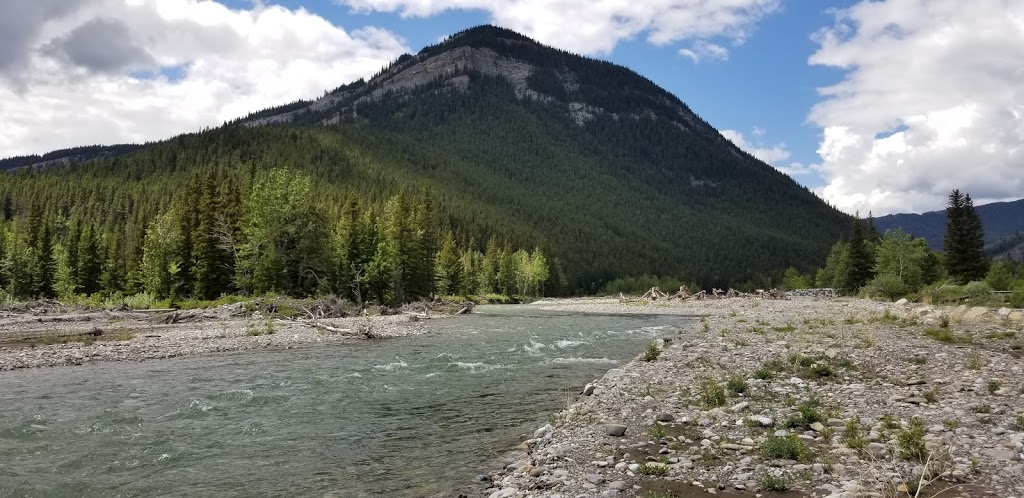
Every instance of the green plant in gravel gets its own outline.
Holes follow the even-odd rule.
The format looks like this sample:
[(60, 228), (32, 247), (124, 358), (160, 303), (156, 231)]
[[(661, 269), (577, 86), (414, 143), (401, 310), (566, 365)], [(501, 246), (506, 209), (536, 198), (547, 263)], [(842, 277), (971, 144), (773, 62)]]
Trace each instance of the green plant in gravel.
[(918, 365), (923, 365), (927, 362), (927, 358), (924, 356), (920, 356), (917, 355), (910, 357), (908, 361), (911, 363)]
[(969, 344), (973, 342), (973, 340), (971, 336), (967, 334), (958, 334), (947, 328), (943, 328), (929, 327), (922, 334), (940, 342), (955, 344)]
[(662, 352), (662, 350), (656, 342), (650, 342), (647, 346), (642, 357), (643, 360), (647, 362), (651, 362), (655, 360), (659, 357)]
[(786, 427), (791, 428), (807, 427), (816, 422), (823, 422), (827, 418), (817, 409), (818, 403), (816, 400), (812, 399), (803, 402), (797, 406), (797, 413), (786, 420)]
[(715, 379), (707, 378), (701, 384), (699, 390), (699, 400), (702, 406), (709, 408), (713, 408), (723, 406), (726, 402), (726, 394), (724, 388)]
[(667, 432), (662, 424), (658, 422), (654, 422), (656, 423), (648, 430), (648, 435), (655, 439), (662, 439), (668, 436), (668, 432)]
[(883, 431), (889, 431), (894, 430), (900, 428), (900, 422), (892, 413), (887, 413), (882, 416), (880, 421)]
[(1016, 431), (1024, 431), (1024, 415), (1018, 415), (1012, 424), (1011, 423), (1011, 428)]
[(857, 417), (852, 417), (847, 420), (842, 440), (849, 448), (862, 451), (866, 448), (867, 443)]
[(935, 403), (938, 398), (938, 392), (936, 388), (932, 388), (922, 392), (922, 397), (930, 404)]
[(767, 472), (758, 476), (757, 480), (758, 486), (762, 491), (771, 492), (783, 492), (788, 491), (791, 487), (791, 482), (786, 476), (777, 476)]
[(668, 466), (662, 463), (648, 462), (641, 466), (638, 471), (641, 475), (654, 476), (664, 476), (668, 474)]
[(761, 380), (770, 380), (774, 379), (775, 375), (775, 371), (764, 367), (761, 367), (753, 373), (753, 378)]
[(772, 327), (773, 331), (781, 333), (788, 333), (792, 332), (796, 330), (796, 326), (791, 323), (787, 323), (786, 325), (782, 326)]
[(761, 444), (761, 451), (764, 457), (770, 459), (804, 461), (808, 459), (811, 455), (810, 451), (799, 437), (793, 434), (785, 436), (770, 436)]
[(973, 370), (979, 370), (981, 367), (981, 356), (977, 353), (972, 353), (967, 357), (966, 368)]
[(899, 458), (910, 461), (924, 462), (928, 456), (928, 450), (924, 439), (925, 431), (925, 427), (923, 419), (916, 417), (912, 417), (907, 428), (902, 429), (896, 433), (896, 453)]
[(1002, 384), (999, 380), (991, 379), (987, 384), (987, 389), (990, 394), (994, 394), (1002, 388)]
[(945, 430), (950, 431), (955, 431), (959, 426), (959, 422), (955, 419), (944, 419), (942, 423)]
[(738, 375), (728, 377), (726, 384), (726, 388), (731, 394), (736, 395), (747, 393), (749, 387), (744, 378)]

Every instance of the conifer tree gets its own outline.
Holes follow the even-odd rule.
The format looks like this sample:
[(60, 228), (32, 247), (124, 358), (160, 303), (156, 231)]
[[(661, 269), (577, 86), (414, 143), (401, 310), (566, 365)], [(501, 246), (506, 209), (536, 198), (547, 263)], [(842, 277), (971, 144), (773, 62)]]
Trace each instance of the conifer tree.
[(54, 287), (56, 274), (56, 261), (54, 257), (54, 245), (52, 228), (50, 219), (48, 217), (43, 220), (39, 238), (35, 252), (35, 266), (33, 270), (34, 276), (34, 295), (43, 298), (51, 298), (55, 297), (55, 291)]
[(984, 243), (983, 239), (984, 231), (980, 218), (975, 209), (969, 194), (964, 194), (957, 189), (951, 192), (946, 211), (947, 219), (946, 232), (944, 240), (945, 264), (950, 277), (958, 282), (963, 283), (983, 279), (988, 269), (988, 261), (983, 252)]
[(850, 293), (855, 293), (871, 279), (873, 272), (874, 261), (865, 239), (859, 215), (854, 218), (852, 231), (847, 250), (848, 265), (844, 291)]
[(438, 290), (445, 295), (453, 295), (459, 292), (460, 288), (462, 287), (463, 269), (459, 253), (456, 247), (453, 235), (451, 231), (447, 231), (442, 241), (441, 248), (437, 256), (436, 267)]

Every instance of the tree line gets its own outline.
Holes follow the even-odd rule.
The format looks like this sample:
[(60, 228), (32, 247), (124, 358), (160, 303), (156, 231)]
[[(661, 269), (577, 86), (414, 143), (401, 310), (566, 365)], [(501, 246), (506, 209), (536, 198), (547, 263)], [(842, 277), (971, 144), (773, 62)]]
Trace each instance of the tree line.
[(357, 301), (393, 304), (433, 297), (438, 294), (532, 296), (542, 294), (552, 279), (566, 278), (558, 266), (553, 272), (544, 253), (537, 247), (528, 252), (492, 236), (484, 247), (471, 241), (460, 245), (437, 213), (431, 191), (425, 187), (416, 192), (404, 188), (378, 208), (351, 194), (341, 207), (317, 200), (309, 174), (279, 167), (264, 171), (210, 168), (190, 175), (169, 203), (154, 210), (144, 209), (144, 197), (129, 199), (120, 215), (124, 222), (103, 223), (79, 209), (65, 210), (40, 198), (28, 202), (28, 210), (18, 213), (10, 196), (5, 198), (0, 220), (0, 290), (0, 298), (16, 299), (88, 296), (116, 297), (145, 293), (157, 299), (213, 299), (230, 294), (251, 295), (280, 294), (298, 297), (333, 294)]
[(871, 217), (864, 221), (858, 216), (854, 219), (849, 238), (833, 245), (823, 266), (813, 275), (802, 275), (791, 267), (785, 274), (784, 285), (789, 288), (816, 286), (833, 288), (846, 295), (862, 294), (895, 299), (914, 296), (946, 287), (969, 294), (990, 295), (992, 290), (1001, 291), (1017, 290), (1011, 300), (1016, 306), (1024, 297), (1024, 264), (1008, 259), (992, 262), (984, 253), (984, 228), (969, 194), (954, 190), (949, 196), (946, 210), (947, 222), (942, 254), (931, 250), (926, 240), (906, 233), (901, 229), (888, 230), (883, 234), (878, 233)]

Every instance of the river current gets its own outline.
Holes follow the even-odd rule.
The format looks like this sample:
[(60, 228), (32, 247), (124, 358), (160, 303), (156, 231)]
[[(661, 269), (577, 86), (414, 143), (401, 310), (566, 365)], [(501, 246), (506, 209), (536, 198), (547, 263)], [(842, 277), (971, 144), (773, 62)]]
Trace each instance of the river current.
[(482, 306), (471, 315), (426, 321), (428, 334), (393, 340), (192, 357), (137, 363), (118, 363), (0, 372), (0, 497), (95, 496), (378, 496), (401, 497), (447, 496), (474, 489), (474, 476), (498, 469), (500, 456), (574, 398), (585, 383), (638, 355), (649, 341), (669, 334), (686, 319), (668, 316), (615, 316), (556, 313), (523, 306)]

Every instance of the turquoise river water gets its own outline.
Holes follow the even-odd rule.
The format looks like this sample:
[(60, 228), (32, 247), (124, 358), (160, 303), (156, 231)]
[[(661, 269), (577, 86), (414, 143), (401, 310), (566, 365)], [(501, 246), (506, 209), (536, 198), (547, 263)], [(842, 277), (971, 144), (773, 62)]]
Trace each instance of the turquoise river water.
[(639, 354), (650, 340), (670, 333), (687, 319), (679, 317), (582, 315), (539, 311), (526, 306), (484, 306), (471, 315), (426, 321), (429, 333), (416, 337), (340, 345), (192, 357), (137, 363), (118, 363), (0, 372), (0, 497), (95, 496), (330, 496), (446, 497), (475, 491), (474, 476), (498, 469), (500, 456), (553, 415), (589, 381)]

